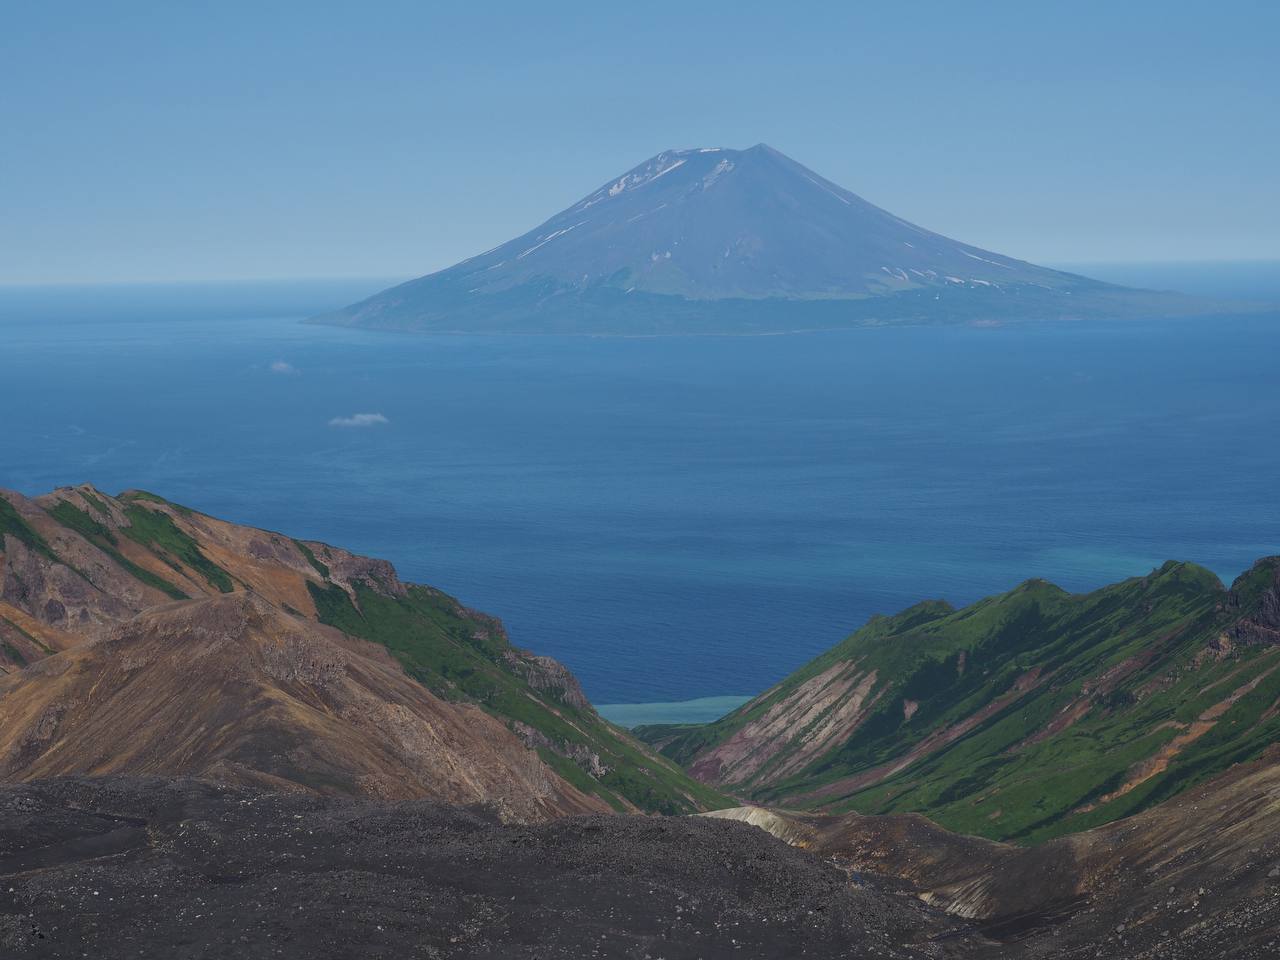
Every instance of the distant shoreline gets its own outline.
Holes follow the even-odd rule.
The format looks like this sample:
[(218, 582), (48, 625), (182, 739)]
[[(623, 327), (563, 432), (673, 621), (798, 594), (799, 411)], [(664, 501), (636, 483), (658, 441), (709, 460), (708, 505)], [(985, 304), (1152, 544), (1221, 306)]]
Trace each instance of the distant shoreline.
[(1006, 319), (978, 319), (954, 322), (942, 320), (869, 320), (843, 325), (755, 331), (701, 331), (645, 333), (627, 333), (558, 331), (426, 329), (368, 326), (332, 322), (314, 317), (301, 318), (300, 325), (317, 326), (369, 333), (419, 337), (608, 340), (744, 339), (819, 335), (867, 330), (939, 328), (979, 330), (1079, 325), (1084, 324), (1122, 327), (1145, 323), (1201, 322), (1271, 316), (1280, 313), (1280, 302), (1223, 301), (1221, 312), (1173, 315), (1156, 314), (1121, 318), (1089, 317)]

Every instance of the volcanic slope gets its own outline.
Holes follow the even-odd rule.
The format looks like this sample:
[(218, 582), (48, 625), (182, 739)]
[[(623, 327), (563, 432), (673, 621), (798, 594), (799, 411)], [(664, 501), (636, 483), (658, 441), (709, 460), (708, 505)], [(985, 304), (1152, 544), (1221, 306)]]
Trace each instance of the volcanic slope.
[(1280, 557), (1261, 560), (1226, 590), (1211, 572), (1191, 564), (1170, 562), (1154, 572), (1081, 596), (1038, 580), (957, 611), (942, 601), (924, 602), (893, 617), (877, 616), (848, 639), (725, 718), (705, 726), (641, 728), (635, 732), (702, 780), (768, 805), (839, 812), (923, 813), (949, 829), (989, 838), (1027, 843), (1090, 828), (1145, 809), (1252, 758), (1280, 739)]
[(0, 954), (7, 958), (119, 958), (188, 956), (206, 958), (431, 958), (537, 960), (658, 957), (675, 960), (781, 957), (904, 960), (947, 957), (968, 940), (964, 925), (914, 901), (850, 883), (843, 872), (745, 825), (696, 817), (591, 816), (537, 825), (505, 825), (480, 812), (422, 802), (382, 803), (345, 798), (302, 796), (181, 780), (108, 778), (0, 785)]
[(1206, 311), (1206, 304), (1176, 295), (1133, 290), (1042, 267), (941, 236), (880, 209), (762, 143), (746, 150), (707, 148), (665, 151), (604, 185), (528, 233), (449, 268), (400, 285), (316, 320), (325, 323), (400, 330), (483, 333), (678, 334), (746, 334), (834, 328), (885, 322), (958, 322), (1095, 317), (1163, 316)]
[(513, 820), (531, 820), (595, 810), (690, 812), (724, 804), (722, 798), (599, 717), (562, 664), (511, 646), (499, 621), (464, 607), (436, 589), (400, 582), (392, 566), (332, 547), (223, 522), (137, 490), (114, 498), (85, 485), (33, 499), (0, 490), (0, 778), (19, 781), (59, 775), (135, 773), (197, 775), (238, 783), (395, 799), (420, 798), (491, 805)]
[(1276, 956), (1280, 943), (1280, 845), (1277, 758), (1271, 755), (1131, 818), (1029, 849), (951, 834), (919, 816), (836, 816), (740, 808), (693, 818), (591, 816), (538, 825), (499, 824), (490, 814), (418, 801), (393, 804), (156, 778), (58, 779), (0, 786), (0, 949), (5, 957), (120, 957), (171, 953), (176, 943), (198, 956), (580, 958), (863, 957), (1029, 960), (1249, 960)]
[(952, 834), (915, 814), (883, 816), (805, 814), (748, 807), (708, 815), (749, 822), (857, 875), (902, 882), (919, 900), (974, 923), (976, 932), (999, 945), (972, 947), (972, 955), (1033, 960), (1081, 960), (1098, 956), (1171, 960), (1236, 960), (1280, 956), (1280, 748), (1272, 747), (1264, 756), (1131, 817), (1029, 848)]

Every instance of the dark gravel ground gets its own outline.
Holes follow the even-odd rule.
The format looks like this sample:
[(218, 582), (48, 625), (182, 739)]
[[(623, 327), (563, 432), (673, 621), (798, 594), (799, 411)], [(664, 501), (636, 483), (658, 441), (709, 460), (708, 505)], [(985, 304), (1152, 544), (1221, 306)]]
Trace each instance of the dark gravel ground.
[(744, 824), (701, 818), (589, 817), (532, 827), (502, 825), (485, 813), (420, 803), (385, 805), (235, 789), (190, 780), (70, 779), (0, 787), (0, 957), (177, 958), (622, 958), (905, 958), (957, 956), (975, 944), (952, 923), (908, 898), (851, 883), (841, 871)]

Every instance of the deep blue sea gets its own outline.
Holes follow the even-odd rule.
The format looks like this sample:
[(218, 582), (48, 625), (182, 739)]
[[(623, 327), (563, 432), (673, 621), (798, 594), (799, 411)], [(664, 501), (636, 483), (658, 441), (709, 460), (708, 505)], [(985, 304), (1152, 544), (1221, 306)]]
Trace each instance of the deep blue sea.
[[(141, 486), (215, 515), (386, 557), (409, 579), (434, 584), (505, 620), (515, 642), (566, 661), (597, 703), (636, 703), (755, 693), (846, 635), (869, 617), (933, 596), (964, 603), (1037, 575), (1079, 591), (1149, 570), (1168, 558), (1195, 560), (1229, 580), (1261, 555), (1280, 551), (1280, 314), (1189, 321), (978, 328), (904, 328), (760, 338), (618, 339), (417, 337), (300, 325), (297, 317), (350, 301), (383, 285), (368, 283), (0, 290), (0, 484), (29, 494), (87, 480), (111, 492)], [(1180, 264), (1162, 286), (1280, 300), (1277, 265), (1242, 266), (1236, 277)]]

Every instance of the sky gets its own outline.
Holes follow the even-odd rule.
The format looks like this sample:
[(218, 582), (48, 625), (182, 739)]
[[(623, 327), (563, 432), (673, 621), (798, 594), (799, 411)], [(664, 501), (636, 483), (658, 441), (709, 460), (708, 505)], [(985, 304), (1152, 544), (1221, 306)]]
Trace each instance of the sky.
[(1280, 258), (1280, 3), (1237, 0), (1019, 3), (574, 3), (268, 2), (46, 2), (0, 4), (0, 284), (37, 284), (303, 277), (409, 277), (439, 269), (521, 233), (664, 148), (768, 144), (899, 216), (961, 240), (1041, 263)]

